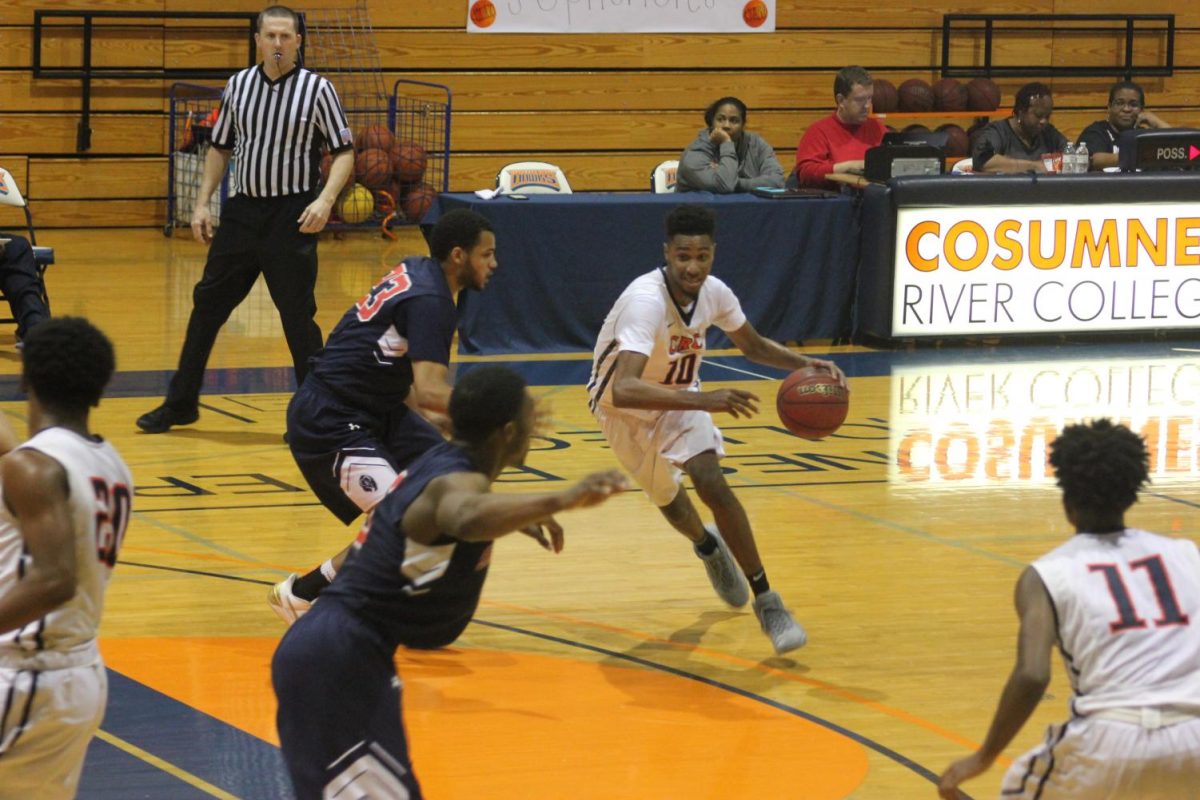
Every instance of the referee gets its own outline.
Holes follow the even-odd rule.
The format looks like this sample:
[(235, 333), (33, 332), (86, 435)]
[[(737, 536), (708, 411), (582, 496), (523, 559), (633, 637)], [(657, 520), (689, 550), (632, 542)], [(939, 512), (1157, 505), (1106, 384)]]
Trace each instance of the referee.
[[(194, 238), (211, 246), (203, 275), (193, 290), (193, 306), (176, 373), (172, 377), (164, 404), (138, 418), (137, 426), (149, 434), (196, 422), (204, 371), (219, 329), (251, 290), (260, 272), (277, 307), (299, 383), (307, 372), (308, 358), (322, 347), (322, 334), (316, 322), (317, 233), (325, 227), (338, 192), (353, 171), (353, 138), (333, 84), (297, 64), (300, 41), (297, 13), (284, 6), (269, 6), (258, 15), (255, 39), (263, 63), (236, 73), (225, 87), (191, 222)], [(231, 155), (235, 156), (234, 195), (225, 203), (215, 237), (208, 203), (228, 168)], [(318, 195), (320, 148), (326, 143), (334, 156), (327, 183)]]

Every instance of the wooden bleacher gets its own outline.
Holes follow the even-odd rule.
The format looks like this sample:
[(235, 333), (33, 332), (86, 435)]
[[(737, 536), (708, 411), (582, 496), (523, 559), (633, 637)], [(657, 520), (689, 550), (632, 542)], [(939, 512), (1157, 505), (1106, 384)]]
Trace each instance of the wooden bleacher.
[[(795, 144), (805, 127), (831, 111), (833, 73), (844, 64), (859, 63), (897, 84), (913, 76), (936, 81), (943, 12), (1116, 13), (1129, 9), (1111, 0), (960, 3), (951, 8), (931, 0), (903, 0), (884, 9), (868, 2), (778, 0), (778, 31), (772, 34), (475, 35), (465, 32), (466, 3), (459, 0), (371, 0), (370, 14), (388, 88), (399, 76), (444, 83), (453, 88), (454, 108), (450, 186), (458, 192), (492, 185), (497, 167), (510, 161), (550, 159), (563, 167), (576, 190), (646, 190), (649, 170), (660, 161), (677, 156), (702, 125), (701, 109), (725, 93), (739, 96), (750, 106), (749, 127), (773, 144), (785, 168), (793, 164)], [(92, 148), (86, 155), (75, 152), (80, 100), (80, 81), (32, 79), (32, 10), (53, 5), (46, 0), (10, 0), (0, 6), (5, 45), (0, 52), (0, 159), (37, 203), (39, 227), (162, 226), (166, 214), (168, 81), (97, 80), (92, 89)], [(96, 33), (93, 54), (94, 64), (192, 67), (241, 66), (246, 52), (240, 28), (226, 38), (178, 21), (151, 28), (114, 28)], [(1152, 107), (1177, 126), (1200, 126), (1200, 74), (1190, 55), (1200, 51), (1200, 7), (1163, 0), (1145, 0), (1138, 13), (1176, 13), (1176, 72), (1172, 77), (1143, 79)], [(1050, 36), (1001, 35), (995, 43), (997, 63), (1117, 64), (1121, 56), (1119, 38), (1106, 33), (1076, 33)], [(1061, 78), (1047, 81), (1056, 90), (1054, 124), (1070, 137), (1102, 115), (1111, 78)], [(81, 55), (80, 31), (61, 28), (43, 37), (43, 63), (74, 66)], [(204, 5), (191, 0), (93, 0), (88, 7), (98, 10), (188, 11)], [(259, 11), (263, 0), (226, 0), (223, 10)], [(1006, 103), (1028, 78), (998, 80)], [(955, 64), (973, 58), (969, 41), (954, 53)], [(895, 115), (888, 122), (902, 127), (907, 122)], [(340, 0), (316, 0), (322, 9)], [(10, 221), (0, 212), (0, 228)]]

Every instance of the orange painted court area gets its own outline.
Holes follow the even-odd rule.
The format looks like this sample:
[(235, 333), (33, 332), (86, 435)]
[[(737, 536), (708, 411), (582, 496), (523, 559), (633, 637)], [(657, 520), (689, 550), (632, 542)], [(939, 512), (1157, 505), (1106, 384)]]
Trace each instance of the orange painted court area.
[[(822, 800), (849, 796), (866, 776), (869, 761), (864, 746), (826, 728), (755, 699), (704, 682), (646, 668), (511, 651), (453, 648), (434, 652), (399, 651), (397, 664), (405, 683), (404, 703), (413, 759), (426, 793), (435, 798), (521, 798), (532, 797), (610, 798), (634, 789), (641, 798), (795, 797), (802, 781), (804, 798)], [(103, 640), (103, 653), (108, 666), (158, 691), (276, 745), (269, 664), (276, 640), (268, 637), (213, 637), (209, 638), (115, 638)], [(530, 786), (530, 773), (538, 775), (537, 786)]]

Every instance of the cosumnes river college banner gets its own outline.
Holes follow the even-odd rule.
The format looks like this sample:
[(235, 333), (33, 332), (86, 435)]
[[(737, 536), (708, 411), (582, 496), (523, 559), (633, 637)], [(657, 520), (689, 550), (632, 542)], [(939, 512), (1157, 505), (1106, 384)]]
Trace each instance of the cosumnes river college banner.
[(1200, 327), (1200, 204), (1166, 203), (1160, 204), (903, 208), (898, 211), (892, 326), (894, 336), (1068, 332)]
[(770, 32), (775, 30), (776, 0), (468, 0), (467, 31), (481, 33), (510, 33), (525, 32), (560, 33), (690, 32), (710, 32), (733, 33)]

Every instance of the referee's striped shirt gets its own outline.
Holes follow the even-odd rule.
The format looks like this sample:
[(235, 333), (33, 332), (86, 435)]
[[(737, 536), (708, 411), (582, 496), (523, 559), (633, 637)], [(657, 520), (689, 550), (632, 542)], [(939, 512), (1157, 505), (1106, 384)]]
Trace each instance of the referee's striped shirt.
[(322, 143), (327, 143), (331, 153), (353, 147), (352, 134), (335, 89), (327, 79), (299, 66), (273, 82), (260, 64), (237, 73), (228, 81), (223, 94), (219, 114), (212, 133), (212, 144), (222, 149), (234, 149), (234, 192), (258, 198), (276, 197), (307, 192), (318, 184)]

